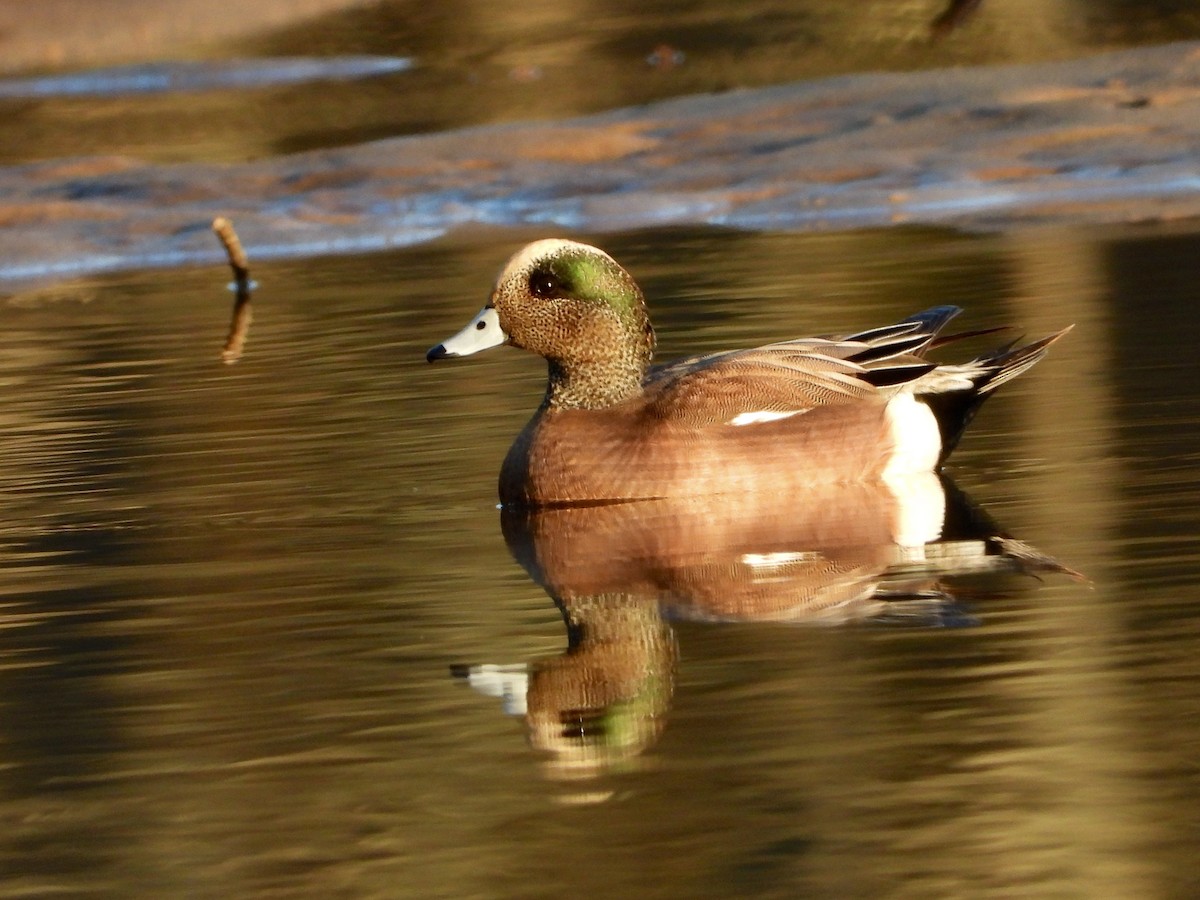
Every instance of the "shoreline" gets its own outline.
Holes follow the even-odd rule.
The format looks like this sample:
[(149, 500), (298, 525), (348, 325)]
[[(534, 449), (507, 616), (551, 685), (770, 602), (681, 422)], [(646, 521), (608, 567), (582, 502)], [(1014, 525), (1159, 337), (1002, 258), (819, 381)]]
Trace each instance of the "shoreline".
[(155, 165), (112, 156), (56, 160), (0, 168), (0, 282), (49, 281), (96, 272), (217, 262), (223, 258), (208, 229), (215, 216), (230, 217), (256, 260), (392, 249), (483, 228), (590, 234), (672, 226), (714, 226), (757, 231), (845, 230), (907, 224), (989, 231), (1033, 225), (1105, 224), (1200, 218), (1200, 41), (1114, 52), (1067, 62), (845, 76), (718, 94), (695, 95), (565, 120), (479, 126), (226, 165), (190, 163)]

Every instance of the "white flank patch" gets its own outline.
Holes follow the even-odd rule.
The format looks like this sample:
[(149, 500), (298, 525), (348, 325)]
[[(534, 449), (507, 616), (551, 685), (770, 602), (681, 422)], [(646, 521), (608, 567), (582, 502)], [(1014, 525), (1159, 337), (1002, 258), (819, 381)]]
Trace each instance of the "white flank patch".
[(946, 511), (946, 495), (941, 481), (933, 471), (925, 471), (891, 479), (886, 483), (895, 501), (892, 539), (902, 548), (908, 548), (905, 558), (911, 562), (924, 561), (924, 545), (940, 539), (943, 530)]
[(936, 420), (928, 405), (915, 399), (910, 392), (902, 392), (892, 398), (886, 408), (886, 412), (893, 451), (882, 475), (885, 480), (917, 473), (931, 472), (935, 470), (941, 451), (941, 436)]
[(768, 422), (788, 418), (807, 411), (808, 410), (777, 411), (764, 410), (740, 413), (726, 423), (732, 426), (743, 426)]

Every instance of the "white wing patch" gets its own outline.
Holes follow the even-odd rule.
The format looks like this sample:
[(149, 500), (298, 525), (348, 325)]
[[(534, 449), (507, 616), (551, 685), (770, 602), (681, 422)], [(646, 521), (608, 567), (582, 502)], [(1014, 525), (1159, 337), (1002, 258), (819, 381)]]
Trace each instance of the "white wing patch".
[(740, 413), (726, 423), (733, 426), (743, 426), (785, 419), (809, 411), (806, 409), (786, 411), (765, 410)]
[(753, 568), (770, 569), (782, 568), (790, 564), (812, 561), (821, 558), (821, 554), (813, 551), (796, 552), (792, 551), (779, 551), (766, 553), (746, 553), (741, 555), (741, 562)]

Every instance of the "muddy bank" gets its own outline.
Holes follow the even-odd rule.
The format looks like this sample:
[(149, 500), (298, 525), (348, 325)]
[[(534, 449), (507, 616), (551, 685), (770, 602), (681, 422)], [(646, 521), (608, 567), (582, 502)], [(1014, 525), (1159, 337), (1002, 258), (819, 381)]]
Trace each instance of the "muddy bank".
[(110, 269), (221, 260), (208, 226), (215, 215), (232, 216), (252, 256), (259, 258), (370, 250), (415, 243), (467, 228), (527, 228), (543, 233), (597, 233), (654, 226), (702, 224), (760, 230), (840, 229), (913, 222), (990, 230), (1034, 223), (1096, 223), (1200, 216), (1200, 42), (1123, 51), (1066, 63), (841, 77), (754, 90), (690, 97), (564, 121), (482, 127), (378, 142), (239, 165), (149, 165), (115, 157), (61, 160), (0, 169), (0, 279), (37, 280)]

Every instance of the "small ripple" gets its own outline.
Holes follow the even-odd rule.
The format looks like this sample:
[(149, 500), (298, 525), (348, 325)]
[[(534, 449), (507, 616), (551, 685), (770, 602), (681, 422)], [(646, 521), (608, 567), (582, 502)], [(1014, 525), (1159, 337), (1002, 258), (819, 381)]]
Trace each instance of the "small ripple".
[(344, 80), (374, 77), (409, 70), (414, 64), (410, 58), (377, 56), (343, 56), (324, 58), (299, 57), (191, 63), (182, 62), (147, 64), (89, 70), (70, 74), (0, 80), (0, 98), (92, 97), (207, 90), (224, 88), (243, 89), (326, 80)]

